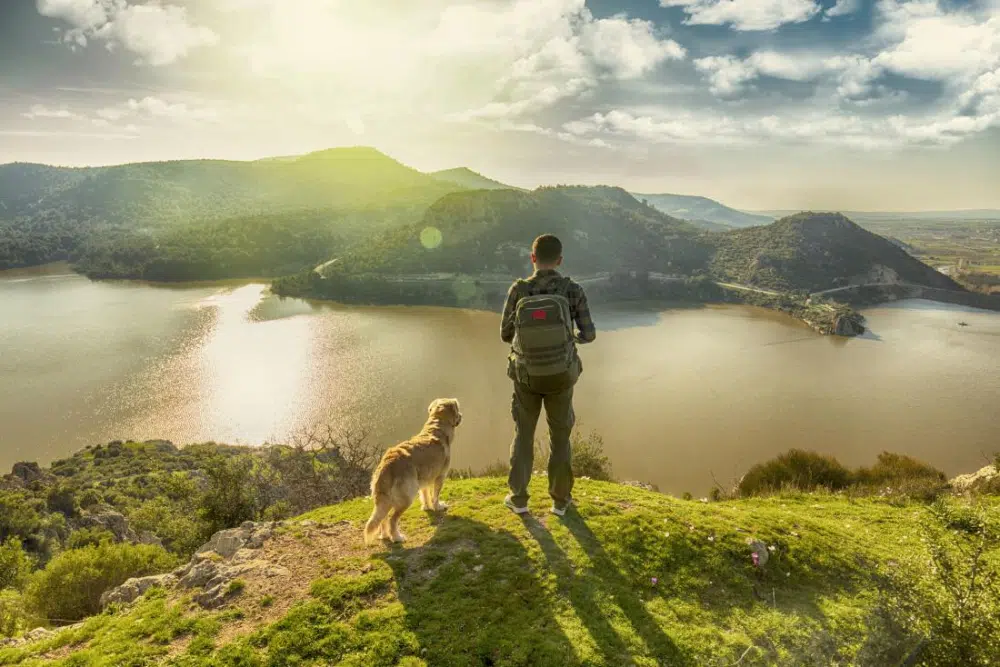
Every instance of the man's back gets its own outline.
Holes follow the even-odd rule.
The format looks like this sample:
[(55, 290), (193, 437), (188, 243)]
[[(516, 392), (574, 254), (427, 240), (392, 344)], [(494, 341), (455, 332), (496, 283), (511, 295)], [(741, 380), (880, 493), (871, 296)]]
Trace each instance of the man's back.
[(596, 337), (596, 332), (585, 293), (582, 287), (571, 279), (552, 269), (536, 270), (533, 275), (526, 279), (516, 281), (509, 290), (501, 324), (501, 338), (504, 342), (511, 343), (515, 335), (516, 313), (518, 301), (524, 297), (545, 294), (557, 294), (566, 297), (570, 306), (570, 314), (578, 330), (574, 337), (578, 343), (591, 343)]

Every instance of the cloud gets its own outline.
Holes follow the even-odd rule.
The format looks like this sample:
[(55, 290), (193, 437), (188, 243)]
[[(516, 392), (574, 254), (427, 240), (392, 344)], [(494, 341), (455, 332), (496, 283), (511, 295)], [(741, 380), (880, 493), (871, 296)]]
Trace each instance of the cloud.
[(708, 77), (711, 92), (720, 97), (732, 97), (742, 93), (750, 82), (763, 76), (771, 77), (793, 81), (809, 81), (828, 71), (838, 69), (841, 61), (809, 53), (794, 54), (769, 51), (759, 51), (744, 59), (729, 56), (713, 56), (694, 60), (695, 68)]
[(844, 16), (852, 14), (858, 11), (861, 7), (861, 0), (837, 0), (835, 4), (824, 12), (825, 17), (830, 18)]
[(34, 120), (39, 118), (50, 119), (81, 120), (85, 120), (85, 117), (69, 110), (64, 107), (57, 109), (48, 108), (44, 105), (37, 104), (32, 106), (28, 111), (21, 114), (23, 117)]
[(641, 115), (625, 110), (612, 110), (565, 124), (564, 129), (578, 139), (595, 139), (671, 144), (765, 145), (777, 142), (799, 144), (827, 144), (872, 150), (900, 148), (909, 145), (951, 145), (991, 127), (1000, 126), (1000, 111), (978, 117), (952, 117), (945, 114), (920, 117), (893, 116), (887, 117), (866, 117), (856, 114), (812, 112), (794, 112), (749, 118), (739, 118), (722, 114), (690, 113), (682, 110), (656, 115)]
[(154, 119), (164, 119), (175, 122), (194, 124), (208, 122), (216, 122), (220, 120), (221, 114), (216, 108), (204, 105), (194, 106), (184, 102), (169, 102), (155, 96), (148, 96), (140, 99), (131, 98), (124, 103), (120, 105), (98, 109), (95, 113), (98, 121), (113, 122), (131, 118)]
[(183, 58), (196, 48), (218, 43), (218, 35), (208, 28), (191, 24), (185, 7), (154, 2), (150, 4), (130, 4), (125, 0), (37, 0), (37, 10), (44, 16), (60, 19), (70, 24), (71, 28), (64, 31), (62, 39), (73, 48), (86, 46), (93, 40), (104, 42), (109, 51), (121, 47), (138, 56), (138, 63), (159, 66), (169, 65)]
[(660, 0), (660, 7), (681, 7), (689, 17), (685, 20), (685, 25), (730, 25), (735, 31), (759, 31), (772, 30), (787, 24), (801, 23), (809, 20), (820, 12), (821, 6), (814, 0)]

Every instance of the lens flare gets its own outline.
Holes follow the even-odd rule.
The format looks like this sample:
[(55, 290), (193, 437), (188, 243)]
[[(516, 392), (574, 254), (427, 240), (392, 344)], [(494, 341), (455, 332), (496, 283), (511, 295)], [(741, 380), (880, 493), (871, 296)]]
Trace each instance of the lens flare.
[(420, 234), (420, 241), (423, 246), (428, 249), (433, 249), (438, 247), (442, 241), (442, 234), (440, 230), (434, 227), (425, 227)]

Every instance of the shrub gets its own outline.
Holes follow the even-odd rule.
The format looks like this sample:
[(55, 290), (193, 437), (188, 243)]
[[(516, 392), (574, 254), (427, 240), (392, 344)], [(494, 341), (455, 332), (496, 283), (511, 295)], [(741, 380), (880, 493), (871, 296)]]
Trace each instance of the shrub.
[(29, 626), (29, 615), (21, 594), (13, 590), (0, 590), (0, 637), (10, 637), (18, 635)]
[(608, 481), (614, 481), (612, 467), (609, 457), (605, 455), (603, 438), (596, 432), (592, 432), (586, 436), (575, 434), (571, 442), (572, 452), (572, 464), (573, 472), (576, 477), (588, 477), (595, 480)]
[(185, 506), (161, 497), (143, 502), (138, 508), (131, 511), (128, 516), (129, 524), (137, 533), (150, 532), (158, 536), (163, 542), (165, 547), (172, 552), (185, 556), (190, 555), (211, 536), (211, 529), (207, 522), (201, 519), (192, 512), (186, 510)]
[(268, 481), (272, 476), (262, 469), (266, 464), (253, 454), (243, 454), (214, 460), (206, 467), (206, 473), (209, 479), (209, 488), (202, 499), (201, 506), (202, 513), (210, 525), (213, 532), (238, 525), (245, 521), (255, 520), (267, 504), (265, 497), (269, 486)]
[(24, 552), (21, 542), (17, 538), (9, 537), (4, 543), (0, 544), (0, 590), (11, 588), (20, 589), (26, 582), (33, 569), (34, 563), (32, 558)]
[(76, 549), (83, 548), (87, 546), (98, 546), (105, 543), (112, 543), (116, 541), (115, 535), (107, 529), (95, 527), (77, 529), (70, 536), (66, 543), (66, 549)]
[(793, 449), (766, 462), (753, 466), (740, 481), (738, 488), (740, 495), (747, 496), (776, 491), (789, 487), (801, 490), (814, 490), (818, 488), (826, 488), (837, 490), (847, 487), (851, 481), (851, 472), (834, 458), (803, 450)]
[(100, 597), (107, 590), (121, 584), (129, 578), (154, 574), (170, 570), (177, 564), (177, 559), (159, 546), (103, 543), (98, 545), (63, 552), (51, 560), (44, 570), (35, 573), (27, 587), (25, 596), (30, 608), (40, 615), (53, 621), (75, 621), (100, 611)]
[(883, 452), (879, 454), (875, 465), (870, 468), (859, 468), (854, 474), (854, 484), (864, 490), (887, 490), (892, 493), (914, 497), (926, 500), (933, 500), (947, 488), (947, 477), (943, 472), (926, 463), (904, 455)]

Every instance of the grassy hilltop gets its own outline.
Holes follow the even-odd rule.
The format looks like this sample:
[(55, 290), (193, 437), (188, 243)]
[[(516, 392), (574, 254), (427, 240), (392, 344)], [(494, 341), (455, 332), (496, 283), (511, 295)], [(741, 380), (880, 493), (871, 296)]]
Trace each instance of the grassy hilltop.
[[(957, 496), (935, 471), (909, 459), (884, 454), (873, 467), (850, 472), (824, 457), (793, 453), (752, 469), (733, 496), (714, 493), (715, 500), (678, 499), (636, 486), (581, 478), (575, 490), (578, 507), (562, 520), (546, 513), (544, 478), (534, 480), (531, 518), (518, 518), (501, 505), (505, 483), (498, 477), (452, 479), (443, 488), (450, 509), (438, 516), (411, 509), (403, 518), (404, 545), (364, 547), (360, 530), (372, 507), (365, 497), (327, 505), (282, 521), (247, 524), (212, 538), (211, 547), (133, 601), (110, 602), (100, 614), (53, 633), (39, 631), (0, 650), (0, 665), (204, 665), (209, 666), (304, 665), (427, 666), (504, 665), (899, 665), (992, 665), (1000, 658), (995, 638), (1000, 629), (1000, 505), (995, 495)], [(77, 591), (88, 570), (78, 568), (64, 578), (56, 598)], [(259, 468), (229, 488), (258, 488), (263, 471)], [(116, 545), (71, 547), (61, 553), (85, 556)], [(191, 461), (171, 455), (174, 465), (156, 468), (174, 477)], [(813, 488), (818, 481), (839, 490), (791, 491), (789, 484)], [(159, 573), (174, 568), (177, 558), (159, 564)], [(787, 490), (758, 496), (780, 484)], [(117, 462), (119, 472), (137, 464)], [(197, 457), (215, 456), (203, 446)], [(233, 496), (230, 508), (247, 500)]]

